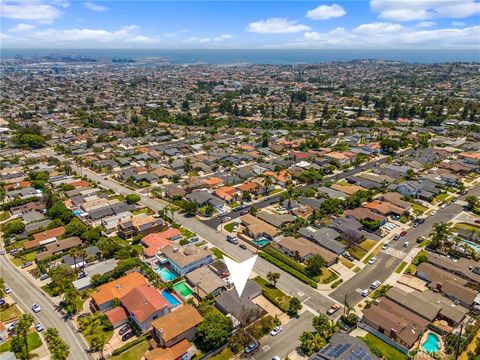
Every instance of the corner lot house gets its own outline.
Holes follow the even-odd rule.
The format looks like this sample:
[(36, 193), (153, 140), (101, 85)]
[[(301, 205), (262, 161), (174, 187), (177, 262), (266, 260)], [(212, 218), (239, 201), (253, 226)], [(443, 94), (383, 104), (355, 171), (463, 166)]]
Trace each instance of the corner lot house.
[(198, 247), (191, 245), (180, 247), (171, 244), (166, 246), (162, 250), (162, 252), (168, 261), (173, 270), (178, 274), (182, 276), (204, 265), (210, 264), (213, 260), (213, 256), (210, 250), (205, 247)]

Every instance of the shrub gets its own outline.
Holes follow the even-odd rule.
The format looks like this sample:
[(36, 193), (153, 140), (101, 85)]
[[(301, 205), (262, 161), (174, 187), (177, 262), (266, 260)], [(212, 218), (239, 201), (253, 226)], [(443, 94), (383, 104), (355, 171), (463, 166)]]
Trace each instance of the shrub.
[(113, 349), (112, 356), (117, 356), (135, 346), (140, 343), (144, 341), (148, 338), (148, 335), (144, 335), (140, 337), (114, 350)]
[(331, 284), (331, 288), (333, 289), (339, 286), (343, 281), (343, 279), (340, 279)]

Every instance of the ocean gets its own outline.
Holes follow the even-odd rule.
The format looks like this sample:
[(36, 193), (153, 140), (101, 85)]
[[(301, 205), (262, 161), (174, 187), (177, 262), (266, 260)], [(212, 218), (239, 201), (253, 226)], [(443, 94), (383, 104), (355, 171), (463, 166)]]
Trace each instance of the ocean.
[(426, 64), (446, 62), (480, 62), (480, 50), (370, 50), (273, 50), (259, 49), (239, 50), (221, 49), (217, 50), (209, 49), (188, 50), (136, 49), (0, 49), (0, 59), (6, 59), (21, 56), (31, 57), (49, 55), (83, 56), (97, 59), (101, 61), (107, 61), (113, 58), (128, 59), (153, 58), (160, 58), (170, 63), (177, 64), (235, 64), (239, 63), (254, 64), (310, 64), (330, 62), (341, 62), (355, 60), (384, 60)]

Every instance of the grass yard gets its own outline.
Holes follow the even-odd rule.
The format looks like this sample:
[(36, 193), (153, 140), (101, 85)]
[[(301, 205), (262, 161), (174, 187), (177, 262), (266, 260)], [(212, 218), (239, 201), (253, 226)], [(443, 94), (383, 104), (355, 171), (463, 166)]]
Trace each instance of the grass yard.
[(460, 229), (462, 229), (475, 232), (479, 237), (480, 235), (480, 227), (477, 226), (464, 223), (458, 223), (454, 225), (452, 230), (454, 231)]
[(10, 214), (9, 211), (5, 211), (1, 213), (0, 214), (0, 222), (8, 220), (10, 218)]
[(378, 356), (390, 360), (406, 360), (407, 358), (405, 355), (396, 349), (373, 335), (369, 333), (362, 338), (361, 338), (367, 345), (372, 352)]
[(21, 311), (18, 309), (16, 305), (12, 305), (7, 308), (8, 309), (2, 310), (0, 312), (0, 320), (1, 322), (6, 323), (12, 321), (16, 319), (21, 316)]
[(400, 274), (407, 264), (406, 262), (403, 262), (396, 268), (395, 273)]
[(140, 244), (135, 244), (137, 245), (132, 245), (133, 250), (134, 249), (141, 255), (143, 254), (144, 250), (143, 246)]
[(20, 258), (12, 258), (11, 260), (14, 265), (18, 267), (19, 267), (24, 264), (23, 263), (27, 261), (32, 261), (32, 263), (35, 259), (36, 254), (35, 252), (31, 252)]
[(377, 241), (371, 239), (367, 239), (358, 245), (362, 248), (368, 252), (370, 250), (377, 244)]
[(236, 222), (232, 222), (224, 226), (224, 228), (227, 232), (232, 233), (234, 228), (236, 224)]
[(180, 231), (182, 236), (186, 239), (188, 239), (194, 236), (196, 234), (187, 229), (183, 227), (180, 227), (179, 231)]
[(437, 204), (444, 201), (450, 197), (451, 196), (447, 193), (443, 193), (441, 194), (440, 194), (436, 197), (433, 199), (433, 203), (436, 204)]
[(113, 195), (108, 197), (108, 200), (115, 200), (115, 199), (121, 202), (125, 200), (125, 197), (123, 195), (117, 194), (118, 195)]
[(279, 289), (275, 287), (266, 280), (258, 276), (252, 280), (258, 283), (262, 288), (262, 292), (265, 297), (276, 306), (281, 310), (285, 312), (287, 310), (289, 302), (292, 298)]
[(352, 270), (356, 273), (360, 272), (361, 269), (358, 267), (356, 267)]
[[(38, 333), (36, 332), (32, 332), (27, 335), (27, 339), (29, 347), (29, 352), (38, 348), (42, 345), (42, 341)], [(5, 342), (0, 345), (0, 353), (9, 351), (11, 348), (11, 340), (6, 342)]]
[(228, 360), (234, 357), (235, 354), (233, 353), (229, 347), (228, 347), (223, 350), (223, 351), (216, 355), (210, 358), (210, 360)]
[(276, 189), (272, 190), (269, 194), (269, 195), (273, 195), (281, 193), (285, 191), (286, 190), (279, 189)]
[(340, 262), (345, 266), (350, 269), (354, 267), (354, 264), (348, 260), (342, 257), (340, 257)]
[(349, 248), (348, 251), (355, 259), (360, 260), (366, 255), (367, 251), (355, 246), (353, 246)]
[(219, 249), (214, 247), (210, 249), (214, 255), (216, 259), (221, 259), (225, 256), (229, 256), (228, 255), (224, 253), (224, 252)]
[(327, 284), (338, 278), (338, 275), (326, 268), (322, 268), (322, 273), (319, 277), (318, 282), (322, 283), (323, 284)]
[(132, 212), (134, 215), (138, 215), (143, 214), (150, 215), (154, 214), (154, 212), (147, 208), (143, 208), (141, 209), (135, 210)]
[(149, 344), (147, 340), (144, 340), (144, 341), (136, 345), (124, 352), (117, 356), (113, 356), (112, 359), (115, 360), (136, 360), (141, 359), (146, 352), (149, 348)]
[(367, 264), (369, 260), (377, 254), (381, 249), (383, 245), (384, 244), (380, 243), (374, 249), (363, 261), (364, 264)]
[(233, 202), (229, 204), (230, 208), (234, 209), (239, 206), (242, 205), (238, 202)]
[(430, 241), (431, 240), (425, 239), (427, 240), (422, 241), (419, 245), (420, 248), (423, 248), (427, 246)]
[(412, 202), (411, 205), (414, 212), (418, 214), (424, 214), (428, 209), (428, 208), (416, 203)]

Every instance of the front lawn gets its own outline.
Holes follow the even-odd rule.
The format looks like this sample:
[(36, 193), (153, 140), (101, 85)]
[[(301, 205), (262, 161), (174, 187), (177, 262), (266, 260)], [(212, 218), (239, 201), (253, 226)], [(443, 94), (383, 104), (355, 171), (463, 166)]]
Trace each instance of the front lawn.
[(379, 244), (378, 244), (376, 248), (363, 260), (364, 265), (365, 264), (367, 264), (369, 260), (373, 257), (380, 251), (383, 246), (383, 244), (381, 243)]
[(365, 240), (359, 244), (360, 247), (368, 252), (370, 250), (377, 244), (377, 241), (371, 239), (367, 239)]
[(428, 208), (416, 203), (412, 202), (411, 204), (413, 211), (417, 214), (424, 214), (428, 209)]
[(355, 259), (360, 260), (364, 257), (367, 252), (367, 251), (356, 246), (350, 246), (352, 247), (348, 248), (348, 251)]
[(31, 252), (21, 257), (17, 258), (16, 257), (11, 259), (11, 261), (15, 266), (20, 267), (24, 262), (31, 261), (33, 262), (35, 260), (36, 254), (35, 252)]
[(184, 238), (184, 239), (188, 239), (196, 235), (194, 233), (187, 229), (183, 227), (180, 227), (179, 232), (180, 230), (181, 234)]
[(264, 297), (277, 307), (284, 312), (286, 312), (288, 308), (289, 300), (290, 302), (291, 297), (286, 294), (281, 290), (275, 287), (270, 283), (266, 280), (258, 276), (252, 280), (258, 283), (262, 288), (262, 293)]
[(9, 219), (10, 218), (10, 214), (9, 211), (5, 211), (1, 213), (0, 214), (0, 222), (3, 221), (5, 221)]
[(433, 199), (433, 203), (436, 204), (440, 203), (444, 201), (450, 197), (451, 196), (447, 193), (446, 193), (439, 194), (439, 195)]
[(16, 319), (21, 316), (21, 312), (17, 307), (17, 306), (13, 304), (4, 310), (0, 310), (0, 320), (3, 324), (4, 323), (10, 322)]
[(144, 251), (144, 249), (142, 245), (140, 244), (135, 244), (137, 245), (132, 245), (132, 248), (135, 249), (138, 253), (138, 254), (142, 255)]
[(149, 343), (146, 339), (144, 341), (134, 346), (128, 350), (117, 356), (113, 356), (112, 359), (115, 360), (136, 360), (141, 359), (146, 352), (149, 348)]
[(210, 249), (214, 255), (216, 259), (223, 259), (224, 256), (229, 256), (221, 250), (215, 247)]
[[(29, 348), (29, 351), (32, 351), (38, 348), (42, 345), (42, 341), (38, 333), (36, 332), (32, 332), (27, 335), (27, 340)], [(10, 351), (11, 347), (11, 340), (6, 342), (5, 342), (0, 345), (0, 353)]]
[(340, 257), (340, 262), (345, 266), (350, 269), (354, 267), (354, 264), (348, 260), (342, 257)]
[(395, 273), (400, 274), (407, 264), (406, 262), (402, 262), (397, 268), (395, 271)]
[(231, 209), (234, 209), (242, 204), (238, 203), (240, 202), (233, 202), (229, 204), (229, 205)]
[(236, 222), (232, 222), (224, 226), (224, 228), (227, 232), (232, 233), (234, 228), (236, 224)]
[(406, 360), (407, 358), (403, 353), (369, 333), (362, 338), (361, 338), (367, 345), (372, 352), (373, 353), (381, 358), (392, 360)]

